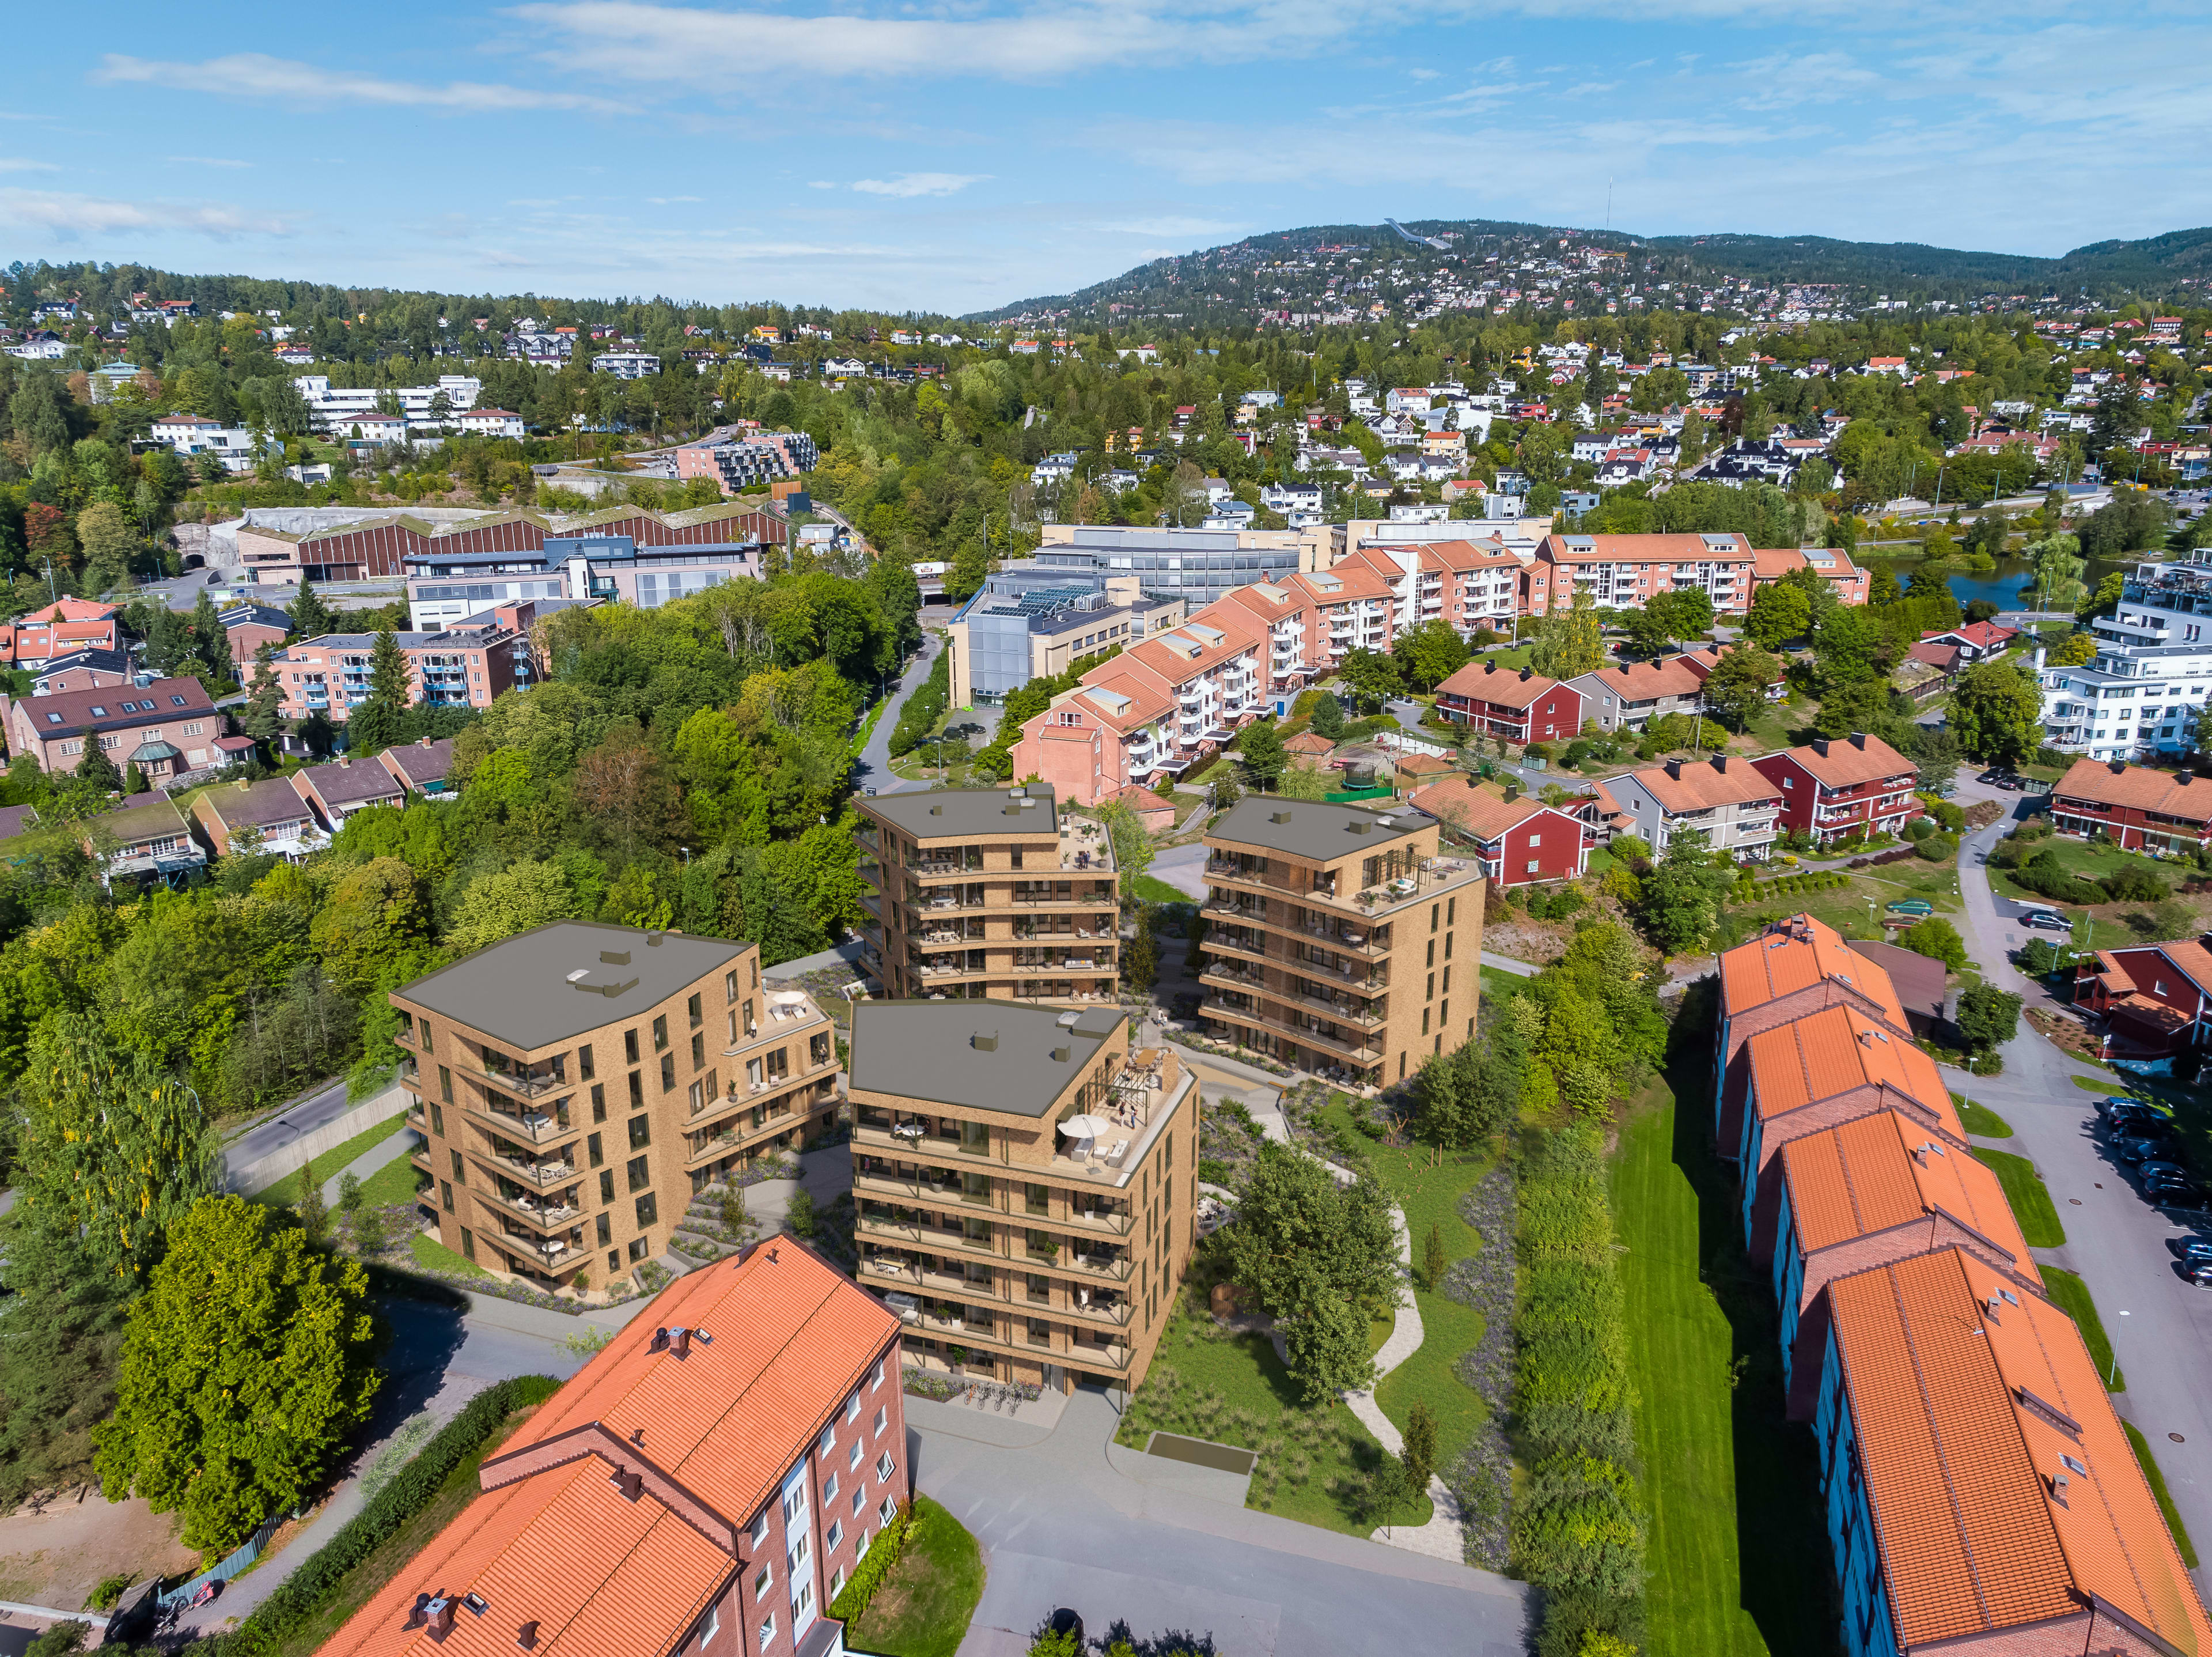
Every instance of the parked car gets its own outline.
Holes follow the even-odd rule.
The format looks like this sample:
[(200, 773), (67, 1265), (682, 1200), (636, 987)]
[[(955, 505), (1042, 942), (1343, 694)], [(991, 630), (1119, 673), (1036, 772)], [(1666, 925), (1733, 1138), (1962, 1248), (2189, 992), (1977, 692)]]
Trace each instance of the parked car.
[(2109, 1117), (2116, 1113), (2145, 1112), (2166, 1113), (2164, 1109), (2154, 1102), (2138, 1099), (2130, 1095), (2106, 1095), (2095, 1100), (2095, 1110), (2100, 1118)]
[(2179, 1130), (2170, 1118), (2161, 1115), (2136, 1112), (2130, 1112), (2113, 1120), (2112, 1130), (2116, 1136), (2155, 1142), (2171, 1142), (2179, 1139)]
[(1914, 899), (1894, 902), (1887, 905), (1887, 911), (1894, 914), (1909, 915), (1924, 917), (1934, 914), (1934, 906), (1926, 901)]
[(2103, 1113), (2107, 1126), (2116, 1132), (2134, 1133), (2136, 1124), (2154, 1123), (2171, 1125), (2170, 1114), (2164, 1109), (2141, 1100), (2119, 1100)]
[(2170, 1142), (2156, 1138), (2124, 1137), (2114, 1140), (2114, 1153), (2125, 1163), (2146, 1166), (2172, 1166), (2160, 1161), (2169, 1155), (2172, 1148)]
[(2156, 1174), (2147, 1174), (2144, 1182), (2145, 1193), (2155, 1204), (2183, 1209), (2203, 1209), (2207, 1200), (2203, 1187), (2184, 1172), (2168, 1165)]
[(2212, 1261), (2191, 1264), (2185, 1266), (2187, 1280), (2200, 1288), (2212, 1288)]
[(2065, 916), (2045, 911), (2036, 911), (2020, 917), (2020, 923), (2027, 929), (2067, 933), (2071, 934), (2074, 923)]
[(2182, 1241), (2180, 1251), (2182, 1260), (2191, 1264), (2212, 1264), (2212, 1240), (2193, 1239)]
[(2021, 778), (2010, 772), (1994, 768), (1982, 774), (1978, 779), (1982, 783), (2008, 791), (2020, 791), (2024, 785)]

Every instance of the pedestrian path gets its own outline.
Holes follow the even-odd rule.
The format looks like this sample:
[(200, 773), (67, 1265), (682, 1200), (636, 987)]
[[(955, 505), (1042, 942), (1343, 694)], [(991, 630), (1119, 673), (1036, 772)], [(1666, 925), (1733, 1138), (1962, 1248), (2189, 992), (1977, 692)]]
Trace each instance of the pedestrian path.
[(326, 1209), (337, 1207), (343, 1179), (349, 1173), (365, 1183), (373, 1173), (412, 1153), (416, 1137), (415, 1130), (404, 1126), (357, 1157), (324, 1182), (320, 1193)]

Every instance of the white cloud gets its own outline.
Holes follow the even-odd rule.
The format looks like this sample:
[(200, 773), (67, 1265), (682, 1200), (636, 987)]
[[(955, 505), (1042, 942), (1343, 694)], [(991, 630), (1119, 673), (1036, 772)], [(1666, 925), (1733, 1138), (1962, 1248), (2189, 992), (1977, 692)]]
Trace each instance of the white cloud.
[(53, 164), (21, 157), (0, 157), (0, 173), (51, 172), (60, 170)]
[(258, 53), (238, 53), (198, 64), (165, 63), (109, 53), (92, 78), (106, 83), (142, 83), (228, 96), (265, 98), (303, 104), (341, 103), (386, 107), (421, 107), (480, 113), (545, 109), (569, 109), (623, 113), (625, 106), (598, 97), (459, 81), (439, 86), (390, 80), (368, 75), (334, 70)]
[(1441, 71), (1423, 68), (1408, 70), (1409, 77), (1416, 81), (1426, 81), (1438, 78)]
[(158, 201), (132, 202), (71, 193), (0, 188), (0, 225), (49, 231), (65, 239), (128, 231), (180, 230), (225, 240), (242, 235), (286, 235), (293, 233), (294, 221), (286, 216), (251, 210), (229, 204)]
[(887, 180), (866, 179), (855, 181), (850, 187), (859, 192), (902, 198), (949, 196), (990, 176), (927, 172), (896, 174)]
[(652, 204), (695, 204), (702, 202), (704, 198), (696, 196), (681, 195), (676, 196), (649, 198), (646, 199)]
[(243, 160), (195, 155), (169, 155), (164, 159), (170, 163), (237, 169), (251, 168), (255, 164)]

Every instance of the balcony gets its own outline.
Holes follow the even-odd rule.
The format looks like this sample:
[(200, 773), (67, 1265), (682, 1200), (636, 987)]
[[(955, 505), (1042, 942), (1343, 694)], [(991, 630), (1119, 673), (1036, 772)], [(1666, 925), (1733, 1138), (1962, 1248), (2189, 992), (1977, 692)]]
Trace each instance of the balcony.
[(921, 880), (933, 880), (954, 878), (983, 872), (983, 864), (980, 855), (972, 861), (957, 858), (927, 858), (906, 864), (906, 869), (910, 877)]
[[(940, 959), (912, 956), (908, 963), (909, 970), (925, 980), (962, 981), (989, 976), (992, 970), (985, 961)], [(981, 951), (970, 951), (971, 954), (981, 954)]]
[(540, 1112), (509, 1112), (493, 1106), (471, 1103), (461, 1107), (464, 1115), (501, 1136), (536, 1145), (548, 1145), (581, 1133), (581, 1127), (571, 1121), (565, 1107), (550, 1115)]
[(488, 1203), (504, 1218), (513, 1216), (545, 1231), (569, 1228), (583, 1217), (581, 1208), (574, 1202), (575, 1191), (572, 1188), (562, 1193), (533, 1197), (529, 1193), (476, 1191), (475, 1195)]
[(468, 1158), (501, 1175), (542, 1189), (575, 1180), (578, 1172), (575, 1163), (569, 1159), (558, 1161), (519, 1158), (499, 1151), (470, 1148), (465, 1152)]
[(1200, 1003), (1205, 1016), (1265, 1032), (1282, 1040), (1323, 1052), (1364, 1069), (1380, 1063), (1383, 1055), (1358, 1038), (1341, 1033), (1328, 1033), (1291, 1020), (1269, 1019), (1261, 1009), (1238, 1007), (1220, 997), (1208, 996)]
[(985, 889), (981, 884), (971, 884), (964, 887), (940, 889), (925, 893), (916, 887), (909, 895), (908, 905), (915, 911), (933, 915), (980, 911), (987, 907)]
[(481, 1064), (482, 1074), (503, 1090), (534, 1099), (556, 1087), (568, 1086), (564, 1074), (550, 1066), (531, 1069), (515, 1069), (486, 1057)]

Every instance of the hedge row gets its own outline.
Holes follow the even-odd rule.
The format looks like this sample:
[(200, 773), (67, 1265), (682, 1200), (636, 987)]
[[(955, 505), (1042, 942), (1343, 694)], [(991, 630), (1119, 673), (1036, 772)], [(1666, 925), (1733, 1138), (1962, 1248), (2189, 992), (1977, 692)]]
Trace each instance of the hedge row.
[(865, 1612), (884, 1577), (896, 1564), (915, 1522), (912, 1497), (898, 1508), (893, 1521), (879, 1532), (830, 1606), (830, 1616), (848, 1626)]
[(945, 711), (949, 698), (949, 652), (939, 653), (923, 684), (907, 698), (887, 746), (892, 758), (902, 757), (916, 747)]
[(1832, 871), (1784, 876), (1761, 883), (1759, 888), (1760, 895), (1789, 895), (1840, 887), (1847, 884), (1848, 876), (1839, 872)]
[(347, 1574), (426, 1507), (458, 1466), (483, 1447), (512, 1411), (543, 1402), (559, 1390), (559, 1381), (532, 1374), (500, 1382), (472, 1398), (343, 1530), (295, 1571), (235, 1630), (188, 1648), (191, 1657), (270, 1657), (293, 1634), (335, 1599)]
[(1517, 1185), (1519, 1291), (1516, 1320), (1516, 1411), (1528, 1480), (1513, 1505), (1510, 1547), (1517, 1574), (1547, 1592), (1539, 1654), (1578, 1652), (1588, 1632), (1639, 1636), (1647, 1526), (1635, 1472), (1634, 1395), (1621, 1288), (1618, 1282), (1601, 1136), (1589, 1126), (1573, 1125), (1535, 1138), (1521, 1171)]

